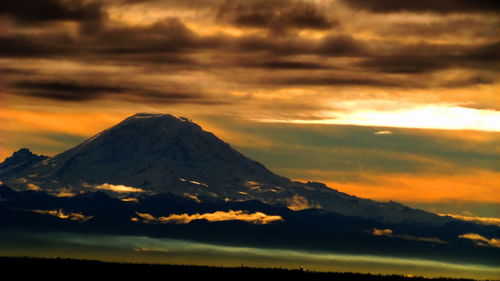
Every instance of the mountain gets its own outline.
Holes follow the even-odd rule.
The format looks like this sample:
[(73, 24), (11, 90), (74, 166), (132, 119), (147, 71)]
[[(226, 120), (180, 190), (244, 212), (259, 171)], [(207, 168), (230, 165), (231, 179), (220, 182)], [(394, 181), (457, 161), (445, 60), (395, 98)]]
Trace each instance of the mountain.
[(96, 135), (71, 149), (52, 157), (37, 156), (25, 149), (20, 150), (0, 164), (0, 180), (18, 191), (36, 188), (56, 196), (69, 196), (99, 190), (118, 198), (137, 198), (165, 193), (169, 193), (199, 202), (233, 202), (255, 200), (271, 205), (284, 206), (294, 210), (315, 208), (344, 215), (395, 223), (402, 222), (421, 222), (440, 225), (449, 222), (450, 218), (442, 217), (393, 202), (380, 202), (360, 198), (343, 193), (316, 182), (301, 183), (275, 174), (259, 163), (245, 156), (217, 137), (186, 118), (163, 114), (139, 113)]
[(3, 171), (5, 173), (13, 173), (17, 171), (21, 171), (26, 168), (34, 164), (49, 158), (48, 156), (40, 155), (33, 154), (28, 148), (23, 148), (15, 152), (14, 152), (12, 156), (5, 159), (4, 162), (0, 163), (0, 171)]
[[(196, 202), (188, 198), (166, 193), (139, 196), (137, 201), (131, 202), (112, 197), (100, 191), (81, 194), (71, 197), (51, 196), (42, 191), (15, 191), (0, 183), (0, 251), (14, 247), (26, 248), (26, 244), (36, 248), (55, 241), (53, 247), (60, 248), (69, 237), (85, 234), (87, 239), (101, 235), (119, 235), (121, 241), (131, 237), (167, 238), (221, 245), (328, 252), (417, 258), (462, 263), (484, 264), (496, 266), (500, 261), (499, 248), (478, 245), (473, 241), (460, 238), (464, 233), (477, 233), (485, 237), (499, 237), (500, 227), (460, 221), (453, 221), (443, 225), (434, 225), (414, 223), (382, 223), (376, 220), (347, 216), (315, 209), (294, 211), (284, 207), (268, 205), (256, 200), (236, 202)], [(380, 235), (375, 229), (390, 231), (387, 235)], [(59, 238), (54, 240), (54, 233), (64, 233)]]

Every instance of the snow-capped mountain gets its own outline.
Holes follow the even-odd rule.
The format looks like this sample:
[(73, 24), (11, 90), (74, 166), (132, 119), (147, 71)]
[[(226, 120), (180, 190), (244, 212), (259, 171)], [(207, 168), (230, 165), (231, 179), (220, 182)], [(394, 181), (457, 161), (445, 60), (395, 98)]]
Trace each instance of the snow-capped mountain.
[(16, 190), (39, 189), (54, 195), (71, 196), (90, 191), (100, 190), (119, 198), (128, 198), (165, 193), (170, 193), (197, 201), (215, 201), (220, 202), (258, 200), (267, 204), (286, 206), (293, 210), (315, 208), (350, 216), (356, 216), (390, 222), (424, 222), (432, 224), (446, 223), (449, 219), (419, 210), (413, 209), (394, 202), (382, 203), (349, 195), (330, 188), (323, 184), (312, 182), (305, 183), (293, 181), (275, 174), (259, 163), (245, 156), (217, 137), (186, 118), (163, 114), (140, 113), (132, 116), (118, 124), (94, 136), (75, 147), (53, 157), (36, 156), (24, 148), (0, 164), (0, 180)]

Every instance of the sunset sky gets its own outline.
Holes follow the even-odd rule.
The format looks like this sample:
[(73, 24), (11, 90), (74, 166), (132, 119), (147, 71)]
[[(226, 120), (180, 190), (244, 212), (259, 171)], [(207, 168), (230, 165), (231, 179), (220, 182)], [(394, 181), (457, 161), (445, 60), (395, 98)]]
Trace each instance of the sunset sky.
[(0, 162), (22, 146), (40, 154), (56, 155), (137, 112), (161, 112), (187, 117), (277, 173), (294, 179), (325, 182), (331, 187), (357, 196), (379, 200), (395, 200), (436, 212), (466, 216), (500, 217), (500, 1), (441, 0), (437, 1), (355, 0), (105, 0), (101, 1), (67, 0), (18, 0), (0, 2)]

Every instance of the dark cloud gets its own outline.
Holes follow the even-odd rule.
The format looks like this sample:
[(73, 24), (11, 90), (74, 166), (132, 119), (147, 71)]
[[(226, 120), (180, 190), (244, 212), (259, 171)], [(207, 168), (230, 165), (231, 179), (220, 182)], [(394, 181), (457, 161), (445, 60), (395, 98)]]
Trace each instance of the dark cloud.
[(500, 59), (500, 41), (499, 41), (492, 43), (477, 47), (473, 49), (468, 53), (468, 57), (472, 59), (484, 62), (498, 62)]
[(439, 57), (407, 56), (391, 56), (387, 57), (381, 57), (371, 58), (361, 61), (358, 66), (380, 72), (407, 74), (413, 74), (422, 73), (440, 70), (447, 68), (451, 62), (447, 60), (443, 60)]
[(86, 85), (73, 81), (22, 81), (24, 82), (19, 82), (14, 85), (15, 88), (19, 89), (21, 94), (63, 101), (83, 101), (95, 99), (111, 93), (119, 93), (124, 91), (125, 89), (120, 87), (96, 85)]
[[(497, 81), (481, 71), (498, 71), (499, 42), (482, 45), (471, 43), (437, 44), (424, 41), (404, 44), (399, 41), (361, 39), (351, 34), (339, 34), (333, 31), (320, 38), (312, 38), (295, 34), (291, 36), (275, 36), (269, 33), (244, 33), (240, 36), (223, 33), (204, 35), (189, 28), (180, 18), (168, 17), (148, 25), (106, 25), (90, 33), (75, 33), (64, 28), (51, 30), (42, 29), (32, 33), (8, 33), (0, 38), (0, 56), (10, 58), (34, 58), (57, 59), (119, 66), (123, 65), (135, 67), (143, 72), (160, 73), (165, 76), (180, 71), (189, 71), (221, 77), (231, 75), (234, 83), (243, 83), (245, 87), (264, 87), (323, 86), (327, 87), (344, 86), (425, 88), (434, 86), (451, 88), (463, 86), (491, 84)], [(98, 86), (105, 83), (77, 83), (81, 78), (68, 76), (70, 83), (46, 76), (38, 78), (45, 80), (36, 85), (22, 81), (14, 87), (17, 93), (60, 100), (82, 101), (121, 95), (126, 100), (169, 102), (208, 102), (191, 90), (178, 91), (173, 88), (164, 90), (171, 95), (162, 95), (163, 91), (152, 90), (154, 86), (144, 85), (133, 88), (112, 85)], [(273, 18), (280, 10), (280, 16), (290, 14), (301, 2), (280, 0), (276, 2), (251, 1), (247, 3), (261, 7), (283, 3), (282, 9), (268, 11)], [(457, 68), (475, 71), (455, 80), (438, 80), (433, 72)], [(21, 78), (10, 75), (14, 84), (16, 80)], [(224, 2), (233, 6), (240, 2)], [(231, 70), (248, 71), (243, 74)], [(292, 17), (297, 24), (296, 12)], [(299, 28), (298, 24), (286, 28)], [(141, 78), (141, 83), (150, 78)], [(68, 91), (63, 91), (64, 86), (68, 86)]]
[(440, 37), (447, 36), (452, 39), (457, 36), (457, 30), (461, 30), (458, 36), (475, 38), (480, 37), (488, 39), (492, 38), (491, 27), (498, 23), (488, 22), (495, 20), (475, 17), (471, 14), (470, 16), (455, 18), (437, 18), (422, 22), (415, 22), (408, 19), (404, 19), (399, 22), (392, 24), (387, 28), (380, 28), (375, 30), (375, 32), (383, 36), (417, 36), (421, 38), (436, 37)]
[(170, 104), (186, 103), (197, 104), (217, 104), (228, 103), (228, 101), (222, 101), (211, 99), (207, 99), (206, 96), (187, 87), (178, 84), (167, 87), (163, 91), (132, 86), (101, 85), (96, 83), (73, 80), (60, 80), (56, 81), (23, 81), (13, 84), (14, 94), (22, 95), (61, 101), (68, 101), (72, 102), (87, 101), (111, 97), (122, 101)]
[[(385, 56), (375, 56), (369, 57), (357, 64), (358, 66), (380, 72), (407, 74), (414, 74), (425, 73), (453, 68), (496, 70), (500, 70), (497, 62), (500, 58), (500, 43), (495, 43), (476, 46), (451, 45), (441, 44), (437, 45), (421, 43), (399, 47), (394, 49), (394, 54)], [(487, 81), (484, 79), (473, 79), (468, 82), (477, 81)]]
[(304, 1), (288, 1), (280, 0), (276, 1), (256, 0), (247, 0), (243, 1), (235, 0), (228, 0), (219, 7), (217, 14), (217, 19), (222, 22), (226, 22), (239, 27), (263, 28), (271, 31), (276, 34), (281, 34), (291, 29), (307, 29), (326, 30), (339, 25), (339, 22), (328, 18), (324, 12), (313, 3), (308, 3)]
[(198, 37), (177, 18), (167, 18), (148, 26), (140, 27), (125, 27), (109, 28), (96, 35), (89, 43), (96, 45), (98, 52), (103, 52), (111, 54), (116, 53), (171, 52), (178, 52), (190, 48), (199, 47), (200, 43)]
[(316, 51), (318, 53), (322, 55), (343, 56), (358, 56), (367, 54), (367, 50), (364, 43), (357, 41), (350, 36), (344, 35), (338, 36), (327, 36), (322, 39)]
[(128, 54), (145, 54), (154, 55), (158, 53), (180, 53), (195, 49), (211, 48), (220, 43), (218, 38), (203, 38), (199, 37), (176, 18), (167, 18), (148, 26), (132, 27), (110, 27), (99, 30), (87, 36), (72, 36), (68, 33), (41, 33), (33, 35), (16, 35), (0, 37), (0, 56), (7, 57), (44, 57), (53, 56), (79, 58), (83, 55), (103, 55), (108, 56)]
[[(0, 57), (49, 57), (55, 55), (61, 56), (66, 54), (73, 53), (68, 47), (73, 44), (68, 44), (71, 40), (68, 38), (49, 36), (40, 36), (14, 35), (7, 37), (0, 37)], [(58, 44), (65, 41), (65, 44)]]
[(408, 84), (402, 84), (402, 82), (398, 82), (386, 79), (379, 79), (359, 77), (358, 75), (354, 74), (339, 76), (332, 74), (327, 75), (323, 74), (320, 75), (310, 76), (288, 77), (283, 78), (279, 77), (274, 77), (265, 79), (266, 82), (270, 84), (288, 86), (359, 86), (369, 86), (392, 87), (399, 87)]
[(15, 1), (4, 1), (0, 2), (0, 15), (7, 16), (23, 24), (33, 24), (64, 21), (69, 21), (78, 22), (81, 24), (80, 28), (82, 32), (92, 32), (102, 27), (103, 22), (107, 17), (101, 1), (66, 0), (17, 0)]
[(213, 8), (218, 6), (222, 4), (225, 0), (167, 0), (169, 1), (161, 0), (116, 0), (118, 3), (126, 5), (143, 4), (147, 3), (155, 6), (156, 7), (182, 8), (191, 9), (195, 9), (197, 10), (207, 8)]
[(228, 47), (229, 51), (236, 52), (245, 52), (243, 53), (252, 52), (254, 53), (259, 52), (266, 52), (278, 56), (285, 56), (301, 54), (307, 54), (314, 53), (314, 47), (312, 42), (298, 38), (274, 38), (266, 36), (260, 36), (250, 35), (237, 38), (231, 38), (229, 41), (230, 43)]
[(489, 75), (469, 75), (467, 76), (456, 79), (445, 81), (441, 84), (442, 87), (451, 88), (461, 88), (471, 86), (483, 85), (487, 85), (496, 83), (498, 79)]
[(496, 12), (500, 11), (500, 2), (493, 0), (438, 0), (440, 1), (432, 0), (408, 0), (404, 1), (396, 0), (341, 0), (345, 3), (353, 8), (383, 13), (396, 12), (401, 12), (405, 11), (410, 12), (455, 13)]
[(323, 69), (327, 68), (325, 65), (317, 63), (309, 62), (286, 61), (270, 61), (272, 62), (268, 62), (260, 64), (261, 67), (271, 69), (307, 69), (305, 70)]

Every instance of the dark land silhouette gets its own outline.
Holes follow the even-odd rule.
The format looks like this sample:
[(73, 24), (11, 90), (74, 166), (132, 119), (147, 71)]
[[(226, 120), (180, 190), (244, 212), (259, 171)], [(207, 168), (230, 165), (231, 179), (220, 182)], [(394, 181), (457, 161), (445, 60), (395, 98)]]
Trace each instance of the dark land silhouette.
[(439, 278), (426, 278), (417, 276), (387, 275), (366, 274), (350, 272), (320, 272), (312, 271), (302, 268), (293, 269), (273, 268), (258, 268), (242, 266), (238, 267), (214, 267), (204, 266), (182, 265), (141, 264), (127, 263), (115, 263), (90, 260), (33, 258), (27, 257), (0, 257), (0, 263), (3, 273), (17, 272), (16, 276), (30, 275), (35, 273), (40, 277), (49, 275), (55, 278), (63, 276), (72, 276), (77, 274), (79, 278), (83, 277), (111, 275), (115, 278), (126, 277), (140, 277), (144, 279), (155, 278), (166, 280), (181, 280), (176, 278), (198, 278), (218, 280), (258, 280), (254, 278), (265, 278), (269, 280), (286, 280), (291, 277), (295, 280), (323, 280), (362, 281), (366, 280), (393, 281), (403, 280), (426, 281), (471, 281), (475, 279), (437, 277)]

